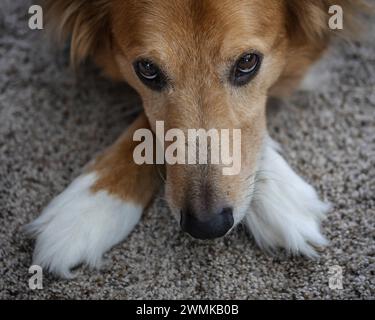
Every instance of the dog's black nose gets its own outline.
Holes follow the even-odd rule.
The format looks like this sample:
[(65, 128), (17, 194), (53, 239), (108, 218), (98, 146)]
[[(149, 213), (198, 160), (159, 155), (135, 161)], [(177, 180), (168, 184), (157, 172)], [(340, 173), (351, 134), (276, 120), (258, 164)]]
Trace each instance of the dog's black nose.
[(188, 233), (193, 237), (199, 239), (212, 239), (221, 237), (225, 235), (232, 227), (234, 223), (233, 214), (232, 208), (223, 208), (220, 212), (210, 216), (205, 220), (202, 218), (198, 218), (193, 212), (187, 211), (181, 213), (181, 221), (180, 223), (182, 230)]

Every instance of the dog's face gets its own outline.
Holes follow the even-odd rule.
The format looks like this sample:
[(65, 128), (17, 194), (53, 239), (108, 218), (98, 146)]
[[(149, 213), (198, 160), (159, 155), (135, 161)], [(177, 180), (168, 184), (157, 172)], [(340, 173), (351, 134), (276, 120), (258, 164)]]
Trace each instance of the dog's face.
[(193, 129), (241, 129), (241, 152), (232, 156), (240, 158), (240, 171), (233, 175), (223, 175), (223, 165), (210, 163), (198, 165), (166, 165), (166, 197), (173, 212), (181, 223), (183, 229), (198, 238), (215, 238), (223, 235), (242, 219), (250, 203), (256, 180), (257, 163), (260, 156), (266, 130), (265, 107), (268, 94), (292, 86), (322, 51), (326, 12), (325, 8), (331, 0), (316, 2), (293, 0), (276, 1), (272, 0), (159, 0), (98, 0), (90, 2), (79, 0), (49, 0), (49, 15), (59, 34), (72, 35), (72, 58), (77, 61), (91, 54), (97, 63), (111, 76), (125, 80), (139, 92), (151, 127), (155, 129), (155, 121), (164, 121), (165, 130), (176, 128), (184, 130)]
[(286, 33), (282, 8), (273, 0), (234, 1), (230, 0), (180, 1), (134, 1), (114, 1), (112, 9), (113, 25), (113, 38), (116, 60), (124, 77), (141, 95), (146, 113), (152, 127), (158, 121), (164, 121), (166, 130), (173, 128), (186, 129), (194, 128), (213, 129), (241, 129), (241, 154), (235, 155), (241, 157), (241, 171), (235, 175), (223, 175), (222, 166), (217, 164), (197, 165), (167, 165), (166, 184), (166, 199), (184, 229), (195, 237), (206, 238), (221, 236), (242, 219), (251, 199), (257, 165), (265, 132), (265, 107), (268, 91), (278, 78), (285, 64)]

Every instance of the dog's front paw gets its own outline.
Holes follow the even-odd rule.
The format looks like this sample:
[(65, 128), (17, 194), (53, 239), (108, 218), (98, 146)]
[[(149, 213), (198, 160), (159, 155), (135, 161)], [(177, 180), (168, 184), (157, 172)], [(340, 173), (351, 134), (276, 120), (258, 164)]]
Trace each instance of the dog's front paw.
[(72, 277), (71, 268), (83, 263), (93, 267), (99, 267), (104, 253), (129, 234), (141, 217), (142, 207), (122, 200), (109, 194), (105, 191), (92, 192), (91, 188), (97, 179), (95, 173), (90, 173), (79, 177), (63, 192), (48, 205), (40, 217), (26, 227), (26, 231), (37, 237), (36, 246), (33, 257), (33, 263), (53, 273), (66, 278)]
[(307, 183), (295, 173), (277, 151), (277, 146), (273, 141), (269, 140), (266, 145), (260, 164), (260, 169), (256, 181), (256, 185), (251, 207), (245, 218), (245, 223), (252, 233), (259, 246), (268, 251), (272, 252), (278, 248), (284, 248), (289, 252), (293, 254), (301, 254), (311, 257), (317, 257), (315, 247), (322, 247), (327, 245), (327, 241), (320, 231), (320, 223), (330, 208), (330, 205), (322, 202), (319, 198), (314, 188)]

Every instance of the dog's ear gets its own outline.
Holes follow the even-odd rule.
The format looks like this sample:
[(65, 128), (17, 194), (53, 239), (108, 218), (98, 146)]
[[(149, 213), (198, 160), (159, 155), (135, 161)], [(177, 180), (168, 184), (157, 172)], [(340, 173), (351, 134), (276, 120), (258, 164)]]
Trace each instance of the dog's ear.
[(69, 37), (71, 40), (71, 47), (70, 56), (72, 65), (77, 66), (81, 61), (89, 56), (96, 58), (96, 55), (103, 55), (103, 50), (107, 50), (111, 47), (110, 18), (110, 0), (45, 0), (45, 4), (47, 27), (51, 31), (53, 36), (60, 42), (65, 42)]
[[(367, 7), (366, 0), (357, 0), (355, 1), (349, 0), (286, 0), (287, 16), (286, 21), (287, 29), (290, 39), (294, 40), (298, 42), (323, 43), (334, 35), (346, 37), (352, 35), (357, 29), (356, 19), (363, 10)], [(344, 16), (344, 29), (337, 32), (330, 29), (328, 24), (330, 16), (329, 12), (330, 6), (337, 5), (342, 8)]]
[(325, 12), (321, 5), (317, 5), (314, 1), (286, 0), (287, 14), (286, 21), (287, 29), (290, 39), (294, 40), (311, 39), (321, 38), (325, 33), (325, 28), (328, 28), (326, 21), (326, 16), (329, 11)]

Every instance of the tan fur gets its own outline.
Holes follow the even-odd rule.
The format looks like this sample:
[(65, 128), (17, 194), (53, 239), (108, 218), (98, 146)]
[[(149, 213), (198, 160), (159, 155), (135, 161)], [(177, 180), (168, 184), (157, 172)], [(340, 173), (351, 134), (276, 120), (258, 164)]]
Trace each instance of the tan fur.
[(93, 164), (88, 167), (88, 171), (94, 171), (98, 174), (98, 179), (92, 189), (94, 192), (105, 189), (108, 193), (113, 194), (127, 201), (143, 205), (143, 207), (147, 206), (154, 194), (161, 187), (161, 181), (162, 169), (152, 165), (138, 165), (133, 162), (133, 151), (137, 144), (133, 139), (134, 132), (139, 129), (148, 129), (149, 125), (147, 119), (143, 113), (138, 118), (115, 143), (98, 157)]
[[(271, 0), (177, 0), (173, 1), (129, 0), (48, 0), (48, 14), (56, 32), (63, 38), (72, 34), (72, 62), (77, 63), (89, 55), (113, 78), (125, 80), (138, 91), (143, 101), (145, 113), (153, 130), (156, 120), (164, 120), (167, 128), (242, 129), (242, 170), (239, 176), (224, 176), (220, 174), (220, 166), (166, 166), (166, 196), (171, 207), (177, 212), (190, 201), (203, 212), (207, 206), (224, 206), (243, 207), (247, 204), (266, 127), (265, 110), (268, 95), (278, 96), (288, 94), (297, 86), (308, 69), (320, 56), (336, 33), (328, 29), (328, 8), (332, 3), (344, 6), (347, 22), (357, 9), (350, 0), (318, 0), (314, 1), (288, 0), (279, 1)], [(139, 168), (132, 161), (133, 144), (128, 133), (101, 158), (92, 169), (100, 173), (101, 178), (95, 186), (95, 190), (106, 189), (123, 197), (145, 202), (155, 190), (155, 169), (149, 167)], [(247, 87), (233, 88), (228, 83), (228, 71), (237, 57), (248, 50), (257, 50), (263, 53), (264, 59), (261, 70)], [(154, 92), (144, 86), (135, 74), (132, 64), (139, 57), (153, 58), (170, 76), (171, 87), (165, 92)], [(146, 125), (145, 118), (140, 123)]]

